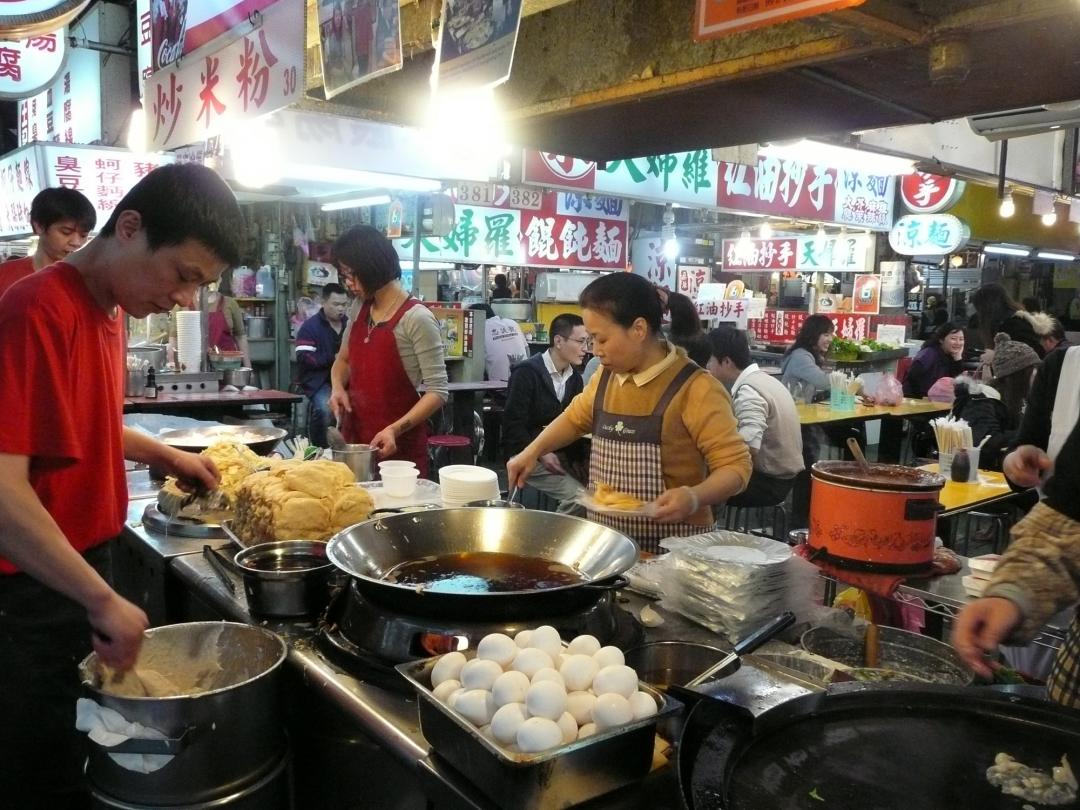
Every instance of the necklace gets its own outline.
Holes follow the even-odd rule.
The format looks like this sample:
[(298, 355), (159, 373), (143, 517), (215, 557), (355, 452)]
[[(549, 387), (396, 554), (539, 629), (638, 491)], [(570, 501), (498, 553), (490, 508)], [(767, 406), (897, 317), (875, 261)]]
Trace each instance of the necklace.
[(374, 316), (374, 305), (369, 310), (367, 319), (368, 321), (368, 331), (364, 338), (364, 343), (369, 343), (374, 333), (375, 329), (385, 324), (393, 314), (408, 298), (409, 294), (403, 291), (402, 293), (403, 297), (397, 296), (393, 300), (392, 305), (389, 309), (386, 318), (376, 322)]

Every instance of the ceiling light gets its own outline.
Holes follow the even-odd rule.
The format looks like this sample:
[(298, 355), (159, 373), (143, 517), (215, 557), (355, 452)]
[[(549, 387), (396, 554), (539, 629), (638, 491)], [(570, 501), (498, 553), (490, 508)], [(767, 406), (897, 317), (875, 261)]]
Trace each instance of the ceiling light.
[(384, 188), (390, 190), (408, 191), (422, 193), (442, 190), (442, 185), (440, 181), (409, 176), (334, 167), (325, 165), (296, 163), (288, 162), (281, 166), (281, 177), (300, 178), (318, 182), (336, 183), (361, 188)]
[(665, 257), (672, 260), (679, 258), (680, 248), (679, 243), (677, 239), (673, 237), (664, 240), (662, 249)]
[(793, 143), (759, 145), (758, 156), (774, 157), (783, 160), (791, 160), (807, 164), (827, 166), (881, 175), (905, 175), (915, 172), (915, 160), (816, 141), (804, 139)]
[(384, 194), (375, 195), (339, 200), (322, 204), (319, 208), (324, 212), (387, 204), (391, 201), (390, 195)]
[(999, 244), (989, 244), (983, 247), (984, 253), (1026, 257), (1030, 255), (1032, 249), (1024, 246), (1001, 243)]
[(144, 111), (141, 105), (135, 107), (132, 112), (129, 122), (126, 138), (126, 144), (129, 150), (137, 154), (143, 154), (146, 150), (146, 120)]
[(285, 176), (281, 158), (279, 140), (276, 130), (268, 126), (265, 116), (261, 118), (237, 121), (223, 132), (222, 136), (232, 165), (232, 177), (248, 189), (258, 189), (276, 183)]
[(759, 226), (759, 238), (764, 240), (771, 239), (773, 235), (773, 230), (771, 224), (766, 220)]
[(1057, 214), (1055, 210), (1046, 214), (1042, 215), (1041, 220), (1043, 225), (1047, 227), (1051, 227), (1055, 225), (1057, 221)]
[(1032, 209), (1034, 214), (1040, 216), (1044, 216), (1055, 212), (1055, 205), (1056, 199), (1053, 193), (1045, 191), (1035, 191), (1034, 193)]
[(1011, 218), (1015, 213), (1015, 204), (1012, 192), (1010, 191), (1005, 193), (1001, 200), (999, 207), (999, 216), (1003, 218)]
[(1073, 261), (1077, 258), (1074, 254), (1054, 251), (1043, 251), (1041, 250), (1036, 253), (1037, 258), (1052, 261), (1058, 261), (1069, 262)]

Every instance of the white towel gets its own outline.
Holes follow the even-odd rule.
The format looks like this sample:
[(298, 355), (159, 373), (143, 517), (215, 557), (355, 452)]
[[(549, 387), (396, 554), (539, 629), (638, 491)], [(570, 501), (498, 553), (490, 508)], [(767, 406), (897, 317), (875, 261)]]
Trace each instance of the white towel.
[(1080, 345), (1067, 348), (1056, 390), (1054, 406), (1051, 419), (1051, 428), (1047, 451), (1050, 458), (1054, 460), (1080, 417)]
[[(76, 707), (76, 729), (88, 733), (89, 739), (103, 747), (108, 748), (131, 739), (168, 739), (165, 734), (157, 730), (129, 721), (118, 712), (87, 698), (79, 698)], [(118, 765), (128, 770), (144, 773), (151, 773), (163, 767), (173, 759), (173, 755), (143, 754), (108, 754)]]

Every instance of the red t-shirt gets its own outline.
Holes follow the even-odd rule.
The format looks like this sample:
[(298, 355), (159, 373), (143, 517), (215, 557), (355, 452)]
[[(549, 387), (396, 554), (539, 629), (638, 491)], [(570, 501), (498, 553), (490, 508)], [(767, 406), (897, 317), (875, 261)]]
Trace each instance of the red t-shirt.
[[(30, 484), (73, 547), (81, 552), (111, 539), (120, 532), (126, 516), (127, 493), (123, 456), (123, 408), (124, 366), (121, 348), (121, 317), (111, 317), (97, 305), (76, 269), (63, 262), (44, 268), (0, 298), (0, 452), (30, 457)], [(0, 556), (0, 573), (13, 573), (18, 569)]]
[(34, 273), (33, 259), (32, 255), (0, 263), (0, 296), (3, 296), (4, 292), (16, 282), (21, 279)]

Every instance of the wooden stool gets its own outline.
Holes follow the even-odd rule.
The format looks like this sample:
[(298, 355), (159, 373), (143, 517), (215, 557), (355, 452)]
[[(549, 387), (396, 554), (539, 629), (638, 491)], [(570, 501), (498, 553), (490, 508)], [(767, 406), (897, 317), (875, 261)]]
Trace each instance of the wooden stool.
[(467, 464), (473, 463), (472, 452), (472, 438), (453, 434), (437, 434), (429, 436), (427, 442), (432, 474), (448, 462)]

